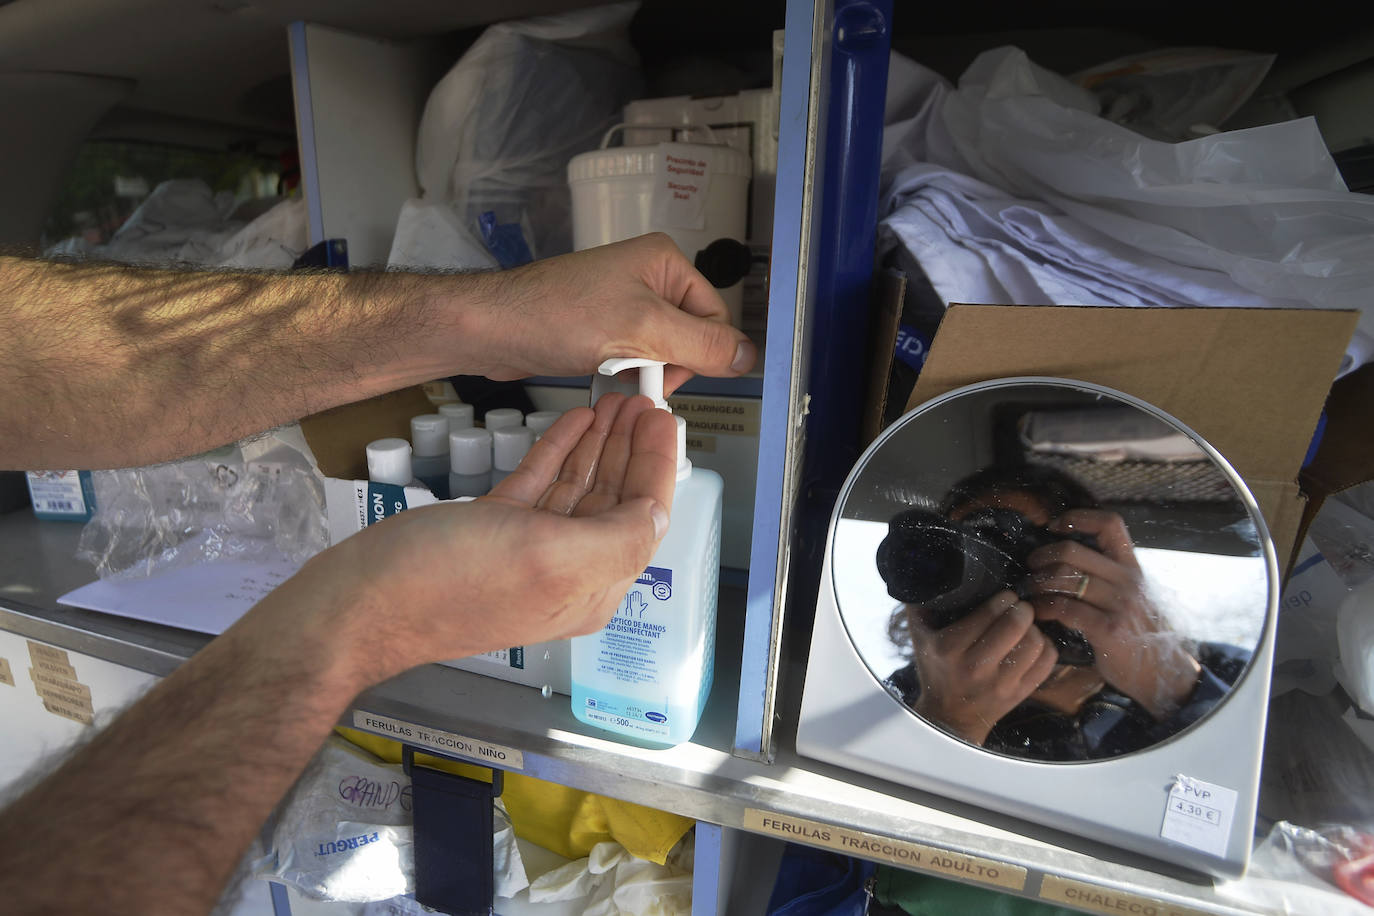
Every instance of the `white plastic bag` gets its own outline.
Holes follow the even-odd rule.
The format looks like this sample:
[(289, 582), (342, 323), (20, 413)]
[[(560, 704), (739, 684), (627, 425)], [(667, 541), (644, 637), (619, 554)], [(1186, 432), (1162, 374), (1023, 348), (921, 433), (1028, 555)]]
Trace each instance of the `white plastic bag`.
[(1171, 141), (1191, 139), (1223, 126), (1256, 91), (1275, 60), (1275, 55), (1206, 47), (1169, 48), (1118, 58), (1074, 74), (1073, 81), (1093, 92), (1101, 102), (1103, 117), (1156, 139)]
[[(946, 255), (970, 261), (940, 291), (948, 301), (999, 301), (962, 296), (959, 277), (993, 276), (988, 293), (1011, 292), (1002, 302), (1147, 305), (1254, 305), (1358, 309), (1360, 333), (1347, 352), (1347, 372), (1374, 353), (1374, 311), (1366, 292), (1374, 286), (1374, 198), (1348, 192), (1311, 118), (1231, 132), (1180, 143), (1154, 141), (1097, 115), (1097, 100), (1085, 90), (1034, 64), (1017, 48), (1002, 48), (979, 55), (952, 91), (921, 68), (902, 68), (903, 104), (893, 106), (892, 143), (885, 143), (887, 239), (899, 238), (928, 270)], [(1013, 295), (1017, 286), (1027, 285), (1026, 299)], [(1100, 255), (1115, 261), (1102, 267)]]
[(399, 765), (386, 764), (336, 736), (331, 736), (300, 778), (277, 813), (270, 850), (259, 864), (258, 876), (289, 884), (313, 898), (354, 902), (384, 900), (414, 891), (413, 823), (410, 781)]
[(149, 265), (187, 265), (258, 269), (286, 269), (308, 248), (308, 215), (303, 197), (284, 199), (247, 224), (231, 215), (236, 203), (229, 191), (216, 193), (200, 179), (174, 179), (159, 184), (105, 245), (92, 245), (75, 236), (48, 248), (46, 256), (75, 259), (90, 258)]
[[(414, 881), (413, 795), (410, 779), (400, 764), (388, 764), (336, 735), (330, 736), (277, 810), (272, 830), (271, 850), (257, 864), (258, 877), (284, 882), (317, 899), (351, 902), (384, 902), (361, 909), (365, 914), (412, 913), (423, 911), (413, 899)], [(493, 861), (496, 897), (511, 897), (529, 886), (522, 855), (510, 822), (498, 799), (493, 814)]]
[(476, 236), (462, 224), (453, 203), (445, 200), (431, 201), (413, 198), (402, 206), (387, 263), (391, 269), (484, 270), (495, 269), (500, 265)]
[(235, 202), (233, 194), (226, 192), (214, 193), (206, 183), (198, 179), (174, 179), (160, 183), (98, 252), (103, 257), (122, 262), (166, 264), (174, 263), (217, 264), (219, 247), (244, 225), (228, 218)]
[(286, 269), (292, 267), (295, 261), (308, 247), (308, 211), (303, 197), (296, 197), (279, 202), (226, 240), (215, 254), (216, 262), (220, 267), (266, 269)]
[(419, 184), (426, 200), (452, 201), (463, 225), (471, 229), (482, 212), (494, 211), (499, 222), (521, 224), (533, 237), (527, 239), (536, 258), (571, 252), (571, 207), (565, 170), (571, 156), (595, 148), (603, 132), (618, 119), (623, 105), (636, 95), (640, 80), (637, 57), (624, 32), (639, 4), (619, 3), (568, 13), (494, 25), (487, 29), (432, 91), (424, 109), (417, 136), (416, 169)]

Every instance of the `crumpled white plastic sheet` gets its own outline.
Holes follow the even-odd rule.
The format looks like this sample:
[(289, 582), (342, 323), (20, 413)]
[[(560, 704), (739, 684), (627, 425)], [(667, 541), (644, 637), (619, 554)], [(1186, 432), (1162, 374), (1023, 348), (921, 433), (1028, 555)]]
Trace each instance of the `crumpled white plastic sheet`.
[(692, 853), (695, 847), (690, 843), (679, 844), (664, 866), (633, 857), (618, 843), (607, 841), (596, 845), (588, 856), (537, 877), (531, 882), (528, 898), (531, 903), (584, 900), (583, 916), (687, 916), (691, 913), (693, 873)]
[(149, 466), (91, 472), (96, 509), (80, 534), (77, 557), (91, 563), (101, 578), (144, 577), (200, 563), (228, 560), (271, 562), (283, 559), (300, 563), (329, 546), (323, 492), (310, 459), (274, 434), (178, 461)]
[(102, 256), (118, 261), (168, 263), (180, 262), (202, 264), (216, 263), (219, 247), (244, 225), (230, 220), (235, 198), (230, 192), (213, 192), (207, 184), (197, 179), (173, 179), (160, 183), (119, 228), (101, 252)]
[(200, 179), (173, 179), (159, 184), (105, 245), (92, 245), (75, 236), (48, 249), (47, 256), (87, 258), (151, 265), (187, 265), (266, 269), (289, 268), (308, 246), (307, 211), (303, 197), (285, 199), (249, 223), (233, 218), (234, 196), (228, 192), (215, 193)]
[(1374, 311), (1366, 292), (1374, 286), (1374, 198), (1348, 192), (1313, 120), (1304, 119), (1174, 143), (1151, 140), (1099, 116), (1093, 94), (1032, 63), (1018, 48), (1002, 48), (980, 54), (953, 89), (933, 72), (893, 55), (884, 138), (882, 242), (888, 250), (900, 243), (917, 259), (944, 301), (1028, 304), (1197, 305), (1346, 308), (1360, 311), (1360, 330), (1346, 353), (1345, 372), (1374, 356)]
[(414, 890), (413, 829), (409, 780), (401, 766), (383, 763), (338, 737), (331, 735), (277, 811), (270, 849), (258, 865), (257, 876), (285, 883), (316, 899), (356, 902), (388, 899)]
[(295, 197), (281, 201), (238, 231), (222, 244), (217, 253), (216, 266), (234, 268), (265, 269), (289, 269), (309, 246), (308, 211), (304, 197)]
[(473, 231), (464, 225), (453, 202), (445, 200), (410, 199), (402, 206), (387, 264), (392, 269), (472, 270), (493, 270), (500, 266)]
[(1257, 912), (1291, 914), (1295, 916), (1369, 916), (1370, 907), (1344, 893), (1334, 884), (1319, 877), (1305, 864), (1296, 850), (1298, 846), (1320, 838), (1320, 833), (1286, 822), (1279, 822), (1253, 851), (1246, 878), (1235, 881), (1219, 881), (1215, 884), (1218, 896), (1255, 908)]
[[(277, 811), (270, 850), (257, 865), (258, 877), (283, 882), (316, 899), (373, 904), (358, 910), (368, 914), (423, 912), (414, 899), (413, 815), (410, 781), (401, 765), (384, 763), (335, 735), (330, 737)], [(493, 832), (495, 896), (511, 898), (529, 886), (522, 854), (509, 820), (498, 800), (494, 813)]]
[(1229, 121), (1255, 93), (1276, 59), (1276, 55), (1207, 47), (1163, 48), (1108, 61), (1072, 75), (1074, 82), (1091, 89), (1102, 105), (1104, 116), (1148, 136), (1169, 141), (1186, 140), (1212, 132)]

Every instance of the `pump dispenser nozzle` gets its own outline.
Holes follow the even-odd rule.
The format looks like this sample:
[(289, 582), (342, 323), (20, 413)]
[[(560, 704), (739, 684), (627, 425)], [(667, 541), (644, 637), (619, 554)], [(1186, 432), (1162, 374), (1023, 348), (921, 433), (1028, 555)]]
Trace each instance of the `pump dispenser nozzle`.
[[(614, 358), (604, 361), (598, 368), (598, 375), (593, 378), (591, 394), (593, 407), (602, 395), (620, 387), (614, 378), (618, 373), (631, 368), (638, 369), (638, 393), (650, 398), (656, 407), (673, 413), (664, 396), (664, 362), (642, 358)], [(681, 417), (676, 417), (678, 449), (677, 480), (681, 481), (691, 474), (692, 464), (686, 455), (686, 421)]]

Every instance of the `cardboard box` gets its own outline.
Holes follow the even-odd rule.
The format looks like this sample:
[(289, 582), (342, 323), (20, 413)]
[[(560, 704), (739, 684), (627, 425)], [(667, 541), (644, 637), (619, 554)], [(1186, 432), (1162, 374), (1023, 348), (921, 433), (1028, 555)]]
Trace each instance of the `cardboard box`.
[(410, 440), (410, 417), (436, 412), (423, 387), (414, 386), (363, 401), (338, 407), (307, 417), (300, 421), (301, 430), (316, 460), (321, 473), (328, 477), (350, 480), (367, 478), (366, 446), (369, 442), (386, 437), (396, 437)]
[[(908, 403), (907, 410), (950, 390), (985, 380), (1018, 376), (1047, 376), (1091, 382), (1113, 388), (1157, 406), (1197, 432), (1231, 463), (1253, 492), (1273, 537), (1281, 569), (1291, 557), (1307, 502), (1297, 482), (1324, 404), (1357, 321), (1357, 312), (1290, 309), (1168, 308), (954, 305), (946, 313)], [(1370, 400), (1350, 412), (1370, 417)], [(1369, 440), (1367, 423), (1361, 435)]]

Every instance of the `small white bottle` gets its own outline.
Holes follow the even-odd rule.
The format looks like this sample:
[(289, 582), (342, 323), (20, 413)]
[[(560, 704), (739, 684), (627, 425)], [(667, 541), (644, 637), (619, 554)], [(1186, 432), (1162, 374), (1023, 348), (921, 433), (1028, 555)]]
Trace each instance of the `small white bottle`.
[(562, 411), (535, 411), (525, 416), (525, 425), (534, 431), (536, 439), (540, 438), (562, 415)]
[(441, 499), (448, 499), (448, 476), (449, 470), (448, 441), (449, 427), (447, 418), (440, 414), (429, 414), (413, 417), (410, 421), (412, 448), (412, 474)]
[(407, 440), (395, 437), (389, 437), (370, 442), (366, 447), (368, 471), (368, 479), (373, 482), (401, 486), (424, 486), (421, 482), (413, 477), (411, 447)]
[(522, 425), (501, 427), (491, 431), (493, 446), (493, 456), (491, 482), (492, 488), (515, 470), (533, 445), (535, 433), (527, 427)]
[(471, 427), (450, 432), (449, 439), (450, 469), (449, 480), (450, 498), (483, 496), (490, 490), (492, 479), (493, 436), (487, 429)]
[[(622, 599), (611, 622), (600, 632), (571, 639), (572, 712), (580, 721), (622, 735), (660, 745), (674, 745), (689, 740), (696, 730), (713, 682), (723, 481), (717, 472), (693, 467), (686, 455), (686, 423), (677, 416), (678, 470), (669, 529), (650, 563)], [(639, 368), (639, 390), (663, 409), (669, 409), (663, 397), (663, 362), (638, 359), (616, 359), (603, 363), (593, 384), (593, 404), (599, 396), (597, 381), (628, 368)]]
[(520, 410), (513, 408), (494, 408), (486, 412), (484, 416), (484, 424), (487, 429), (492, 431), (501, 428), (523, 425), (524, 417)]
[(473, 405), (464, 403), (446, 403), (438, 406), (437, 412), (448, 419), (450, 432), (474, 427), (474, 410)]

